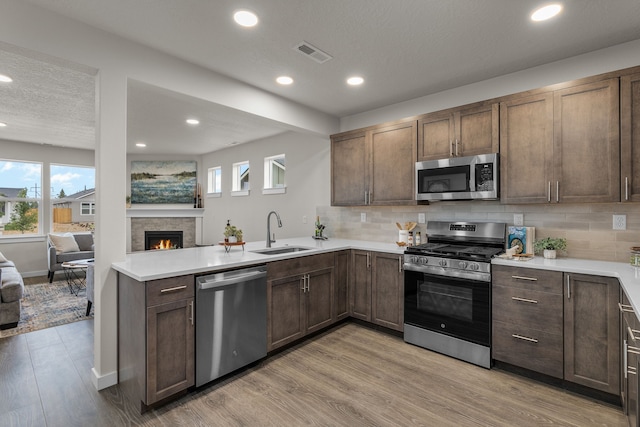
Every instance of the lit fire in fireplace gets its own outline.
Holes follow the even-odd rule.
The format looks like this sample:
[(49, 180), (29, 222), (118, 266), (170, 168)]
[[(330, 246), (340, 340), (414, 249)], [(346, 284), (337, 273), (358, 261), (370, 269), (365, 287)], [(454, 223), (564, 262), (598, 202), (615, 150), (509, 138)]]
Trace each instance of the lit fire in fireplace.
[(170, 239), (166, 239), (168, 240), (160, 240), (157, 244), (152, 247), (152, 249), (172, 249), (173, 247)]

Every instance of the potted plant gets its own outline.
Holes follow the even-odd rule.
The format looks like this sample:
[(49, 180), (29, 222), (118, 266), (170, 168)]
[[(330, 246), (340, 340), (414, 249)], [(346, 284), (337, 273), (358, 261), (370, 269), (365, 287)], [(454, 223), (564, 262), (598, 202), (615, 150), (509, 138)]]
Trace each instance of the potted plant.
[(227, 241), (231, 243), (240, 242), (242, 241), (242, 230), (237, 228), (236, 226), (231, 225), (228, 223), (225, 227), (224, 233), (225, 239), (225, 241)]
[(547, 237), (545, 238), (534, 241), (534, 249), (535, 253), (543, 252), (543, 257), (551, 259), (556, 258), (556, 251), (565, 251), (567, 244), (566, 238), (559, 238)]

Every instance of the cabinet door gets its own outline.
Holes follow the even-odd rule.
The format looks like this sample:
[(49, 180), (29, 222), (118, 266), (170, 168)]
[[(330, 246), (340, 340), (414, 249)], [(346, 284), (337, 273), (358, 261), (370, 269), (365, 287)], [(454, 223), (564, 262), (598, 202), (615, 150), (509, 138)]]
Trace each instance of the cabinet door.
[(555, 192), (556, 201), (565, 202), (611, 202), (620, 201), (619, 83), (617, 78), (583, 85), (554, 92), (554, 181), (551, 185)]
[(307, 285), (306, 296), (306, 304), (305, 308), (306, 318), (305, 332), (310, 333), (329, 325), (333, 322), (333, 268), (328, 268), (306, 274)]
[(345, 318), (349, 316), (349, 293), (349, 279), (350, 251), (340, 251), (335, 253), (334, 282), (334, 319), (337, 321)]
[(621, 197), (622, 201), (640, 201), (640, 74), (621, 77), (620, 89), (621, 91), (621, 121), (620, 125), (621, 133)]
[(371, 321), (371, 297), (370, 293), (371, 275), (371, 253), (367, 251), (352, 250), (352, 255), (350, 289), (350, 313), (352, 317), (367, 321)]
[(268, 320), (268, 351), (269, 351), (296, 340), (305, 335), (304, 316), (304, 299), (303, 295), (304, 279), (304, 275), (297, 275), (269, 281), (267, 285)]
[(635, 336), (639, 334), (639, 322), (624, 293), (622, 294), (623, 312), (621, 318), (621, 325), (622, 329), (621, 334), (623, 340), (622, 351), (621, 377), (622, 383), (621, 397), (624, 412), (627, 417), (629, 426), (638, 426), (638, 349), (640, 349), (640, 340)]
[(194, 300), (192, 298), (154, 306), (147, 308), (147, 394), (145, 403), (149, 405), (183, 390), (195, 384), (194, 359)]
[(399, 331), (403, 331), (404, 317), (404, 286), (402, 266), (402, 255), (373, 252), (372, 256), (373, 264), (371, 284), (372, 300), (372, 307), (371, 314), (373, 323), (375, 323)]
[(550, 184), (553, 179), (553, 93), (547, 93), (500, 103), (500, 199), (502, 203), (548, 203), (550, 199)]
[(417, 121), (413, 120), (394, 125), (377, 128), (370, 131), (371, 157), (370, 169), (369, 204), (374, 205), (400, 205), (415, 204), (415, 174), (417, 127)]
[(440, 112), (427, 114), (421, 117), (418, 122), (418, 161), (437, 160), (454, 156), (454, 149), (453, 145), (455, 136), (454, 115), (451, 111)]
[(343, 135), (339, 135), (332, 137), (331, 148), (331, 162), (332, 166), (331, 175), (332, 194), (331, 199), (331, 205), (338, 206), (362, 205), (366, 204), (365, 193), (369, 190), (368, 186), (369, 160), (365, 134), (363, 131), (356, 133)]
[(454, 144), (454, 156), (469, 156), (483, 154), (494, 153), (499, 151), (499, 104), (493, 104), (483, 105), (462, 109), (454, 114), (455, 135)]
[(565, 273), (564, 318), (564, 375), (566, 380), (616, 395), (620, 395), (620, 355), (619, 289), (618, 279), (612, 278), (569, 273)]

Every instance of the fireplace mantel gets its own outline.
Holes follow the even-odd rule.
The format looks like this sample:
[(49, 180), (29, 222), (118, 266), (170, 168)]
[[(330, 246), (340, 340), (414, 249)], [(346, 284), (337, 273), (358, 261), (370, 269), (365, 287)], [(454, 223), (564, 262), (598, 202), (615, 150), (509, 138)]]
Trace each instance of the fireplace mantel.
[(126, 216), (129, 218), (141, 218), (164, 217), (191, 217), (202, 218), (204, 215), (204, 208), (126, 208)]

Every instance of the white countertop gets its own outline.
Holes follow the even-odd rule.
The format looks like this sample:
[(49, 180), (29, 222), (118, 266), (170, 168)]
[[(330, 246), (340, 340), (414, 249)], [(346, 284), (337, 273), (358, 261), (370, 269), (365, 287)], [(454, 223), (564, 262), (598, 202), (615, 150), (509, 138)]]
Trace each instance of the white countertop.
[(496, 258), (492, 259), (492, 264), (559, 271), (571, 273), (578, 273), (611, 277), (617, 277), (632, 305), (636, 315), (640, 315), (640, 268), (631, 266), (627, 263), (599, 261), (582, 259), (568, 258), (547, 259), (537, 256), (532, 259), (525, 261), (511, 260)]
[(219, 245), (189, 248), (174, 250), (164, 250), (137, 252), (126, 255), (125, 261), (111, 264), (113, 269), (138, 281), (145, 281), (190, 274), (210, 272), (292, 258), (339, 250), (354, 249), (403, 254), (405, 248), (400, 248), (394, 243), (385, 243), (343, 239), (316, 240), (311, 237), (302, 238), (280, 239), (272, 244), (272, 248), (279, 248), (287, 246), (298, 246), (310, 248), (304, 251), (274, 255), (257, 254), (252, 251), (266, 248), (265, 241), (251, 242), (246, 243), (243, 251), (242, 246), (231, 246), (229, 252), (225, 252), (225, 248)]

